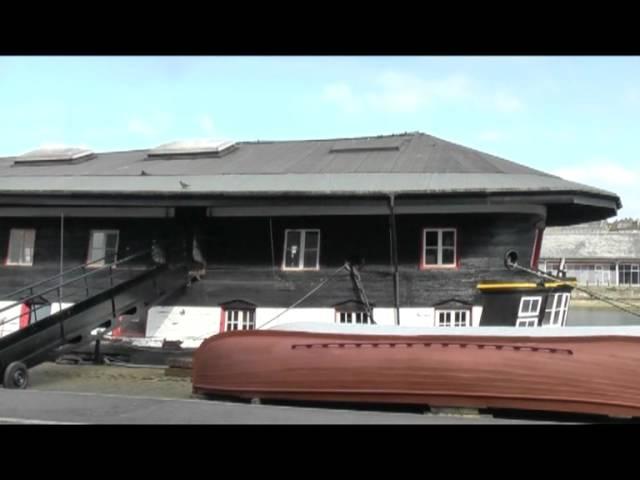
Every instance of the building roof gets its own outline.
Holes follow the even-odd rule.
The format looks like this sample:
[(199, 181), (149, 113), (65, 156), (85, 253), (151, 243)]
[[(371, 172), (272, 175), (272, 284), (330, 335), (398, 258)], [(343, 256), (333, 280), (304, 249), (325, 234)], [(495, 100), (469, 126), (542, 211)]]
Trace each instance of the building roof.
[(561, 258), (578, 260), (617, 259), (640, 259), (640, 228), (617, 229), (615, 224), (609, 224), (604, 222), (597, 224), (591, 224), (572, 227), (557, 227), (545, 229), (541, 251), (541, 259), (557, 259)]
[(577, 203), (590, 205), (593, 198), (599, 211), (587, 219), (608, 218), (621, 206), (619, 198), (613, 193), (573, 182), (488, 154), (422, 133), (344, 139), (258, 142), (239, 142), (224, 155), (179, 155), (173, 158), (150, 156), (150, 150), (99, 153), (89, 160), (78, 164), (62, 163), (58, 165), (14, 164), (20, 157), (0, 157), (0, 195), (86, 194), (183, 195), (372, 195), (493, 194), (497, 193), (540, 194), (572, 193), (580, 196)]

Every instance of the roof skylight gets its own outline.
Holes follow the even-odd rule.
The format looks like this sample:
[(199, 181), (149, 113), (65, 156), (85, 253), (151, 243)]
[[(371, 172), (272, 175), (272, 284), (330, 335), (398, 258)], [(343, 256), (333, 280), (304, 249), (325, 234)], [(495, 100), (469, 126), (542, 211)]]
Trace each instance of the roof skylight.
[(93, 151), (85, 148), (73, 147), (42, 147), (28, 152), (15, 158), (14, 165), (39, 165), (62, 164), (74, 164), (84, 162), (95, 156)]
[(176, 141), (161, 145), (149, 151), (148, 157), (182, 157), (221, 156), (237, 148), (236, 142), (225, 140), (211, 140), (205, 139), (203, 140), (190, 140)]
[(347, 140), (341, 140), (334, 142), (330, 150), (331, 153), (356, 152), (385, 151), (398, 151), (402, 145), (408, 140), (405, 138), (392, 137), (380, 138), (372, 137), (374, 138), (367, 138)]

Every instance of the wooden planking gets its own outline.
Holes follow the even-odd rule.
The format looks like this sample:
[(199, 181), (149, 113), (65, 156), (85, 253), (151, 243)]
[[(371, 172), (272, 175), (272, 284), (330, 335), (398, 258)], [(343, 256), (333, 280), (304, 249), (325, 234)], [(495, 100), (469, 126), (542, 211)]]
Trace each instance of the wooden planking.
[[(236, 298), (250, 301), (261, 307), (285, 307), (296, 301), (348, 260), (362, 260), (362, 281), (370, 301), (377, 307), (393, 307), (393, 283), (390, 253), (388, 216), (347, 216), (277, 217), (272, 219), (274, 266), (268, 217), (207, 218), (204, 208), (196, 210), (176, 209), (176, 219), (126, 219), (104, 218), (97, 219), (69, 218), (65, 220), (64, 263), (66, 268), (86, 261), (90, 229), (120, 229), (119, 258), (127, 248), (131, 251), (150, 246), (153, 238), (164, 240), (185, 237), (197, 231), (202, 252), (207, 261), (207, 273), (201, 281), (171, 299), (174, 304), (201, 306), (216, 305)], [(477, 302), (476, 284), (482, 280), (511, 280), (522, 278), (522, 274), (506, 271), (503, 262), (504, 252), (512, 247), (519, 251), (521, 263), (528, 264), (533, 246), (535, 222), (540, 218), (535, 215), (413, 215), (397, 215), (400, 291), (400, 307), (425, 307), (453, 298)], [(6, 254), (10, 227), (25, 228), (37, 226), (34, 267), (1, 267), (0, 272), (0, 294), (59, 273), (59, 218), (4, 218), (0, 224), (0, 254)], [(422, 227), (457, 227), (461, 268), (453, 270), (419, 270)], [(280, 270), (283, 253), (284, 231), (288, 228), (319, 228), (321, 232), (320, 271), (284, 272)], [(308, 307), (330, 307), (342, 301), (357, 298), (350, 278), (345, 271), (301, 305)]]
[(640, 339), (613, 335), (581, 337), (465, 335), (425, 334), (417, 335), (308, 332), (256, 330), (223, 333), (206, 340), (194, 353), (192, 380), (195, 392), (251, 398), (302, 399), (316, 401), (344, 401), (417, 404), (441, 407), (500, 408), (559, 411), (640, 417), (640, 378), (637, 374), (637, 365), (640, 360)]
[[(265, 218), (211, 218), (203, 232), (203, 249), (208, 260), (208, 274), (202, 281), (192, 287), (182, 301), (197, 305), (215, 305), (236, 298), (241, 298), (266, 307), (288, 306), (300, 298), (350, 258), (359, 258), (365, 262), (360, 274), (369, 298), (377, 307), (393, 307), (393, 284), (390, 258), (388, 216), (347, 217), (349, 216), (308, 218), (273, 218), (275, 266), (271, 260), (271, 248), (269, 236), (269, 220)], [(492, 215), (441, 216), (405, 215), (398, 217), (400, 296), (401, 307), (429, 306), (452, 298), (474, 301), (477, 295), (475, 285), (481, 280), (493, 279), (497, 280), (522, 278), (522, 274), (506, 271), (503, 261), (505, 251), (513, 247), (520, 252), (520, 261), (528, 264), (533, 246), (535, 216), (513, 215), (496, 218)], [(454, 226), (459, 228), (461, 265), (459, 270), (419, 270), (422, 227)], [(321, 234), (320, 272), (284, 272), (280, 270), (283, 252), (284, 232), (285, 228), (320, 228)], [(340, 301), (356, 298), (351, 281), (345, 273), (334, 279), (301, 305), (309, 307), (329, 307)]]
[[(60, 218), (5, 218), (0, 221), (0, 253), (4, 262), (0, 269), (0, 295), (60, 273)], [(64, 220), (64, 258), (63, 264), (65, 269), (86, 263), (88, 253), (90, 230), (95, 229), (116, 229), (120, 231), (118, 257), (122, 258), (128, 254), (151, 247), (152, 238), (164, 239), (176, 237), (176, 226), (172, 220), (156, 219), (115, 219), (111, 218), (91, 219), (69, 218)], [(8, 266), (4, 264), (8, 248), (9, 234), (11, 228), (36, 228), (34, 259), (33, 266)]]

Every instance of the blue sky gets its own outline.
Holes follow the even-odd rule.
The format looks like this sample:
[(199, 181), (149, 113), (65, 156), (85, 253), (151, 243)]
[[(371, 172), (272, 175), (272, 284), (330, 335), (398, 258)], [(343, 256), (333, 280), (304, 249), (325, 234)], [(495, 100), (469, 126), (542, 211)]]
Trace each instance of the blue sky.
[(618, 216), (640, 217), (640, 57), (208, 57), (0, 57), (0, 130), (3, 134), (0, 156), (20, 154), (43, 145), (79, 145), (101, 151), (146, 148), (173, 140), (208, 137), (241, 140), (267, 140), (341, 137), (421, 131), (570, 179), (619, 193), (624, 205)]

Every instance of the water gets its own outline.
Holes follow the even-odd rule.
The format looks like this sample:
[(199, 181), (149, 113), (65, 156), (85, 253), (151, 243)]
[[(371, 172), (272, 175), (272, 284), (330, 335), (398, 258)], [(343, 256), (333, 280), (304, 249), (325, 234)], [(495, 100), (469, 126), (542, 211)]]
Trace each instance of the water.
[(609, 307), (596, 307), (570, 306), (567, 318), (566, 326), (598, 326), (621, 325), (640, 325), (640, 317), (632, 315), (623, 311)]

